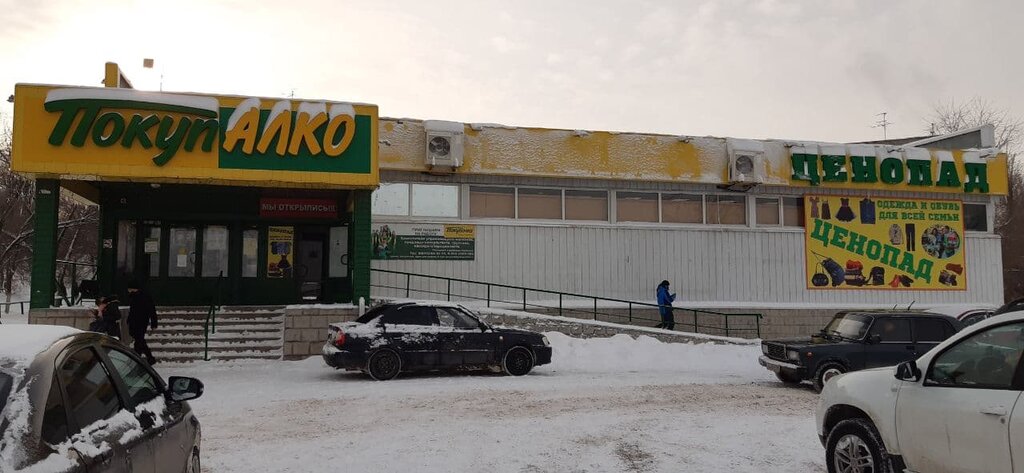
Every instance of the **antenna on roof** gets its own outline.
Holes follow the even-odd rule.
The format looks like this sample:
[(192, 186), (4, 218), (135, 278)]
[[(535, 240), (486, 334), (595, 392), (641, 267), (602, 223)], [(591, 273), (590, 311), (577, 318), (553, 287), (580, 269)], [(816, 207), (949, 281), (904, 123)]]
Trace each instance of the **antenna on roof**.
[(894, 306), (892, 310), (895, 311), (897, 309), (898, 305), (899, 304), (894, 304)]
[(893, 122), (887, 120), (886, 115), (887, 117), (887, 112), (881, 112), (875, 116), (881, 116), (881, 119), (876, 122), (872, 127), (875, 128), (883, 128), (883, 139), (887, 139), (887, 127), (893, 124)]
[(908, 306), (907, 310), (910, 310), (913, 305), (916, 301), (912, 301)]

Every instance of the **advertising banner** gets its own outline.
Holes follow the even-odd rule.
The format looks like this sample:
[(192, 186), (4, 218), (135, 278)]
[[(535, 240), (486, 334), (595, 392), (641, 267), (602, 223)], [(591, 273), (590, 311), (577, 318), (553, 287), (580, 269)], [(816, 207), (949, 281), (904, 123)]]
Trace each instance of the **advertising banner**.
[(345, 187), (373, 188), (380, 182), (377, 164), (377, 106), (327, 101), (149, 92), (130, 89), (53, 86), (18, 84), (15, 89), (13, 170), (20, 172), (75, 176), (90, 176), (100, 180), (137, 180), (238, 185)]
[(382, 260), (475, 260), (475, 225), (398, 224), (378, 224), (373, 226), (373, 249), (372, 258)]
[(967, 286), (962, 202), (950, 200), (879, 198), (856, 196), (809, 195), (805, 197), (805, 247), (807, 288), (814, 289), (922, 290), (965, 290)]
[(288, 278), (292, 277), (293, 262), (294, 232), (294, 227), (288, 226), (270, 226), (268, 229), (268, 241), (267, 274), (267, 278)]

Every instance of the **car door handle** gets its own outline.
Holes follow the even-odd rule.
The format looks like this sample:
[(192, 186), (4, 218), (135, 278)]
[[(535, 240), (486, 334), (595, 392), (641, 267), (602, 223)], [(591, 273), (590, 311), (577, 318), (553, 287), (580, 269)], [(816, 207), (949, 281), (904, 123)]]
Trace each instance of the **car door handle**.
[(1005, 407), (1001, 406), (988, 406), (980, 408), (980, 412), (983, 414), (997, 416), (1003, 416), (1007, 415), (1007, 411)]

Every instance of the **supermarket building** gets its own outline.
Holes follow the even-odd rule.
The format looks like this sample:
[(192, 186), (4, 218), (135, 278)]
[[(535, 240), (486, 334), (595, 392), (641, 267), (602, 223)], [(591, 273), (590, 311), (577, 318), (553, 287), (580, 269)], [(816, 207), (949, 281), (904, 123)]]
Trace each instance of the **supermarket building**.
[[(248, 305), (354, 301), (361, 297), (429, 297), (451, 291), (456, 299), (483, 298), (482, 287), (434, 278), (447, 277), (650, 303), (659, 281), (670, 280), (681, 306), (725, 310), (829, 310), (846, 307), (1002, 303), (1001, 239), (993, 231), (994, 204), (1007, 193), (1007, 157), (991, 147), (991, 127), (974, 130), (971, 148), (960, 145), (967, 134), (903, 144), (848, 144), (529, 128), (378, 117), (377, 106), (344, 102), (143, 92), (115, 87), (106, 88), (22, 85), (16, 88), (14, 170), (32, 176), (38, 182), (32, 306), (49, 307), (52, 295), (57, 227), (57, 202), (63, 192), (99, 205), (101, 214), (98, 280), (103, 292), (122, 292), (129, 279), (144, 280), (160, 304), (208, 304), (213, 292), (226, 304)], [(489, 298), (517, 300), (522, 295), (496, 287)], [(423, 275), (408, 293), (408, 275)]]

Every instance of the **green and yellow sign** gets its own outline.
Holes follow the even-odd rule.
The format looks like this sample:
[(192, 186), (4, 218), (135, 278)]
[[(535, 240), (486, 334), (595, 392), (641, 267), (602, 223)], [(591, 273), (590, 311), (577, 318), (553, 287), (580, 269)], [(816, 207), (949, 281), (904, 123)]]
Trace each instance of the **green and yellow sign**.
[(377, 163), (377, 106), (336, 102), (144, 92), (128, 89), (17, 85), (15, 98), (13, 170), (21, 172), (68, 177), (86, 176), (102, 180), (194, 181), (227, 184), (257, 183), (263, 185), (373, 188), (379, 183)]
[(967, 288), (962, 202), (950, 200), (903, 199), (856, 196), (811, 195), (805, 197), (806, 236), (806, 278), (808, 288), (817, 289), (928, 290), (963, 290)]

